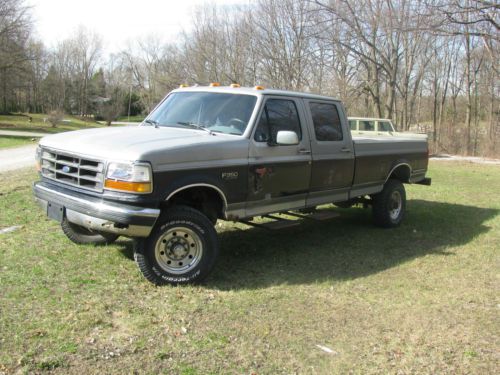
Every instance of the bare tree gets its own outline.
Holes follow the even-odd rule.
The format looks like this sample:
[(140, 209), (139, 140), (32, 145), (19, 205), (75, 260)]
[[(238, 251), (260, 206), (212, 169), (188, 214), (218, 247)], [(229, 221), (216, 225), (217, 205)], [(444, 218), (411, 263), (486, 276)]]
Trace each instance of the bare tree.
[(254, 11), (255, 15), (254, 19), (256, 45), (260, 59), (260, 69), (263, 81), (275, 87), (296, 90), (307, 86), (308, 69), (310, 68), (309, 60), (312, 56), (311, 39), (312, 34), (311, 29), (313, 15), (309, 8), (309, 4), (303, 1), (285, 0), (280, 1), (274, 0), (261, 0)]
[(23, 82), (26, 78), (27, 70), (27, 64), (31, 57), (28, 51), (28, 43), (31, 35), (32, 23), (30, 12), (30, 7), (26, 5), (24, 1), (20, 0), (1, 0), (0, 4), (0, 89), (1, 95), (0, 112), (5, 112), (9, 110), (9, 101), (13, 101), (13, 90), (20, 86), (19, 77)]

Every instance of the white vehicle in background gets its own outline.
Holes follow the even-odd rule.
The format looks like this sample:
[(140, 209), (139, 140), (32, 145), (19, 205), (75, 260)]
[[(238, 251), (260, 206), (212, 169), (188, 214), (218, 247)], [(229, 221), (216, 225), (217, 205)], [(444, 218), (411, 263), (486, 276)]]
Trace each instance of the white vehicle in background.
[(348, 121), (352, 136), (371, 138), (379, 136), (387, 136), (407, 138), (424, 139), (428, 138), (427, 134), (423, 134), (407, 132), (400, 132), (396, 131), (390, 119), (372, 118), (352, 117), (348, 117)]
[(351, 131), (353, 134), (362, 135), (376, 135), (374, 134), (383, 135), (388, 135), (396, 131), (390, 119), (371, 118), (353, 117), (349, 117), (348, 120)]

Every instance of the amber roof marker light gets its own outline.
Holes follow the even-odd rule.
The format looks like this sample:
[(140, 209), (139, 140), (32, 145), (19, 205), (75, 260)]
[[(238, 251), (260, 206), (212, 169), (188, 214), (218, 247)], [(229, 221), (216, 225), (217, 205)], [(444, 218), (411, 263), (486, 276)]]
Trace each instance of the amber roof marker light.
[(266, 88), (263, 86), (258, 85), (254, 87), (254, 89), (259, 90), (263, 90)]
[(219, 87), (220, 85), (220, 83), (218, 82), (213, 82), (208, 86), (213, 87)]
[(186, 88), (190, 86), (187, 84), (181, 84), (180, 83), (179, 88)]
[(238, 88), (242, 87), (239, 85), (241, 84), (234, 83), (230, 84), (230, 87), (233, 88)]

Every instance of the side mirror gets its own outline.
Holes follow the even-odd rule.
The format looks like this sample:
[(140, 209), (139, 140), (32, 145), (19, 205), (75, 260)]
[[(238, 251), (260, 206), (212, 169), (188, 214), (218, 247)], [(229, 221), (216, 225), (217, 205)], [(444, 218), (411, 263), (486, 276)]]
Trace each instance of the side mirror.
[(299, 144), (299, 139), (297, 134), (293, 131), (286, 131), (282, 130), (277, 132), (276, 139), (276, 144), (281, 145), (295, 145)]

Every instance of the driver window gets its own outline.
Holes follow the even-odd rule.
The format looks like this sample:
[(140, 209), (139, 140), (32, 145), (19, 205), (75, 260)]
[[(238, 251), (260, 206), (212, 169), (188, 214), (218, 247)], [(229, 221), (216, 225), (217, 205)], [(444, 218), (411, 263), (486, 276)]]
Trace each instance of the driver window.
[(277, 133), (282, 130), (294, 131), (300, 139), (302, 138), (300, 122), (298, 112), (295, 104), (292, 100), (274, 99), (269, 99), (266, 103), (262, 112), (254, 137), (255, 141), (260, 142), (275, 142)]

